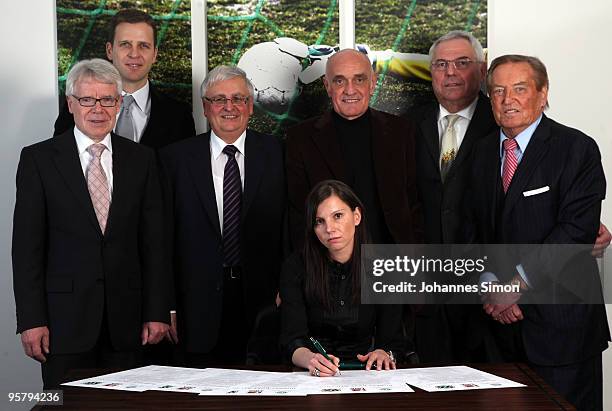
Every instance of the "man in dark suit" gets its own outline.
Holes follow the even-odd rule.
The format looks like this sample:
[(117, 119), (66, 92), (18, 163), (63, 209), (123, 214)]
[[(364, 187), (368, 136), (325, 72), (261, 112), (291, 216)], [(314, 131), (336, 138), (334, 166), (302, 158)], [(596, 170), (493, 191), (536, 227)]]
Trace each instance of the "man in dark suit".
[(304, 214), (305, 200), (312, 187), (322, 180), (335, 179), (345, 182), (352, 188), (363, 202), (368, 214), (369, 228), (374, 243), (387, 243), (412, 244), (422, 241), (422, 222), (416, 188), (415, 151), (412, 124), (400, 118), (368, 108), (369, 102), (376, 85), (376, 77), (367, 56), (355, 50), (345, 49), (334, 54), (327, 62), (324, 84), (332, 103), (333, 109), (319, 117), (308, 120), (288, 130), (287, 135), (287, 154), (286, 161), (289, 199), (289, 218), (292, 247), (297, 250), (302, 245), (305, 229)]
[(26, 354), (41, 362), (44, 388), (57, 388), (70, 368), (132, 367), (138, 364), (138, 350), (141, 345), (158, 342), (167, 333), (169, 318), (169, 297), (166, 293), (171, 280), (164, 268), (162, 240), (162, 202), (154, 152), (111, 133), (121, 99), (121, 79), (116, 69), (104, 59), (80, 61), (68, 74), (66, 91), (69, 110), (74, 115), (75, 127), (56, 137), (23, 149), (17, 174), (17, 190), (13, 231), (13, 269), (18, 331)]
[[(597, 235), (602, 201), (605, 195), (605, 180), (598, 147), (592, 139), (579, 131), (562, 125), (546, 117), (543, 112), (547, 106), (548, 78), (545, 66), (536, 57), (507, 55), (494, 59), (489, 70), (487, 84), (495, 119), (501, 128), (475, 145), (472, 172), (474, 185), (471, 190), (470, 200), (472, 212), (470, 218), (475, 224), (475, 240), (482, 243), (525, 244), (593, 244)], [(487, 313), (507, 327), (515, 326), (518, 336), (510, 346), (517, 360), (527, 360), (537, 373), (579, 409), (602, 409), (602, 351), (607, 348), (610, 337), (604, 306), (600, 304), (552, 305), (520, 304), (521, 294), (516, 293), (509, 301), (490, 300), (484, 307)], [(544, 289), (558, 294), (558, 288), (537, 269), (530, 269), (531, 257), (523, 253), (514, 256), (509, 248), (505, 255), (513, 260), (497, 273), (484, 273), (489, 279), (519, 285), (523, 294), (541, 293)], [(581, 266), (582, 281), (586, 281), (590, 271), (595, 270), (594, 277), (598, 283), (596, 264), (592, 261)]]
[[(466, 242), (463, 235), (464, 212), (463, 200), (471, 168), (471, 151), (474, 144), (497, 128), (492, 114), (489, 99), (479, 91), (485, 77), (486, 67), (483, 49), (479, 42), (472, 34), (461, 31), (451, 31), (435, 41), (429, 51), (431, 63), (432, 85), (437, 102), (414, 109), (407, 115), (417, 124), (416, 143), (417, 184), (425, 223), (425, 241), (430, 244), (454, 244)], [(446, 305), (430, 304), (415, 308), (415, 343), (420, 362), (484, 361), (496, 359), (487, 334), (487, 319), (479, 305)], [(452, 151), (452, 157), (443, 165), (441, 146)]]
[[(147, 13), (133, 9), (125, 9), (116, 13), (110, 21), (108, 41), (106, 45), (106, 56), (120, 72), (123, 83), (123, 102), (114, 133), (156, 149), (181, 139), (195, 135), (195, 128), (191, 109), (185, 104), (177, 101), (158, 90), (148, 79), (150, 71), (156, 60), (158, 51), (156, 46), (157, 30), (152, 17)], [(64, 105), (55, 123), (54, 135), (58, 135), (74, 127), (74, 120), (66, 105)]]
[(253, 110), (254, 88), (243, 71), (235, 67), (219, 66), (208, 73), (201, 88), (205, 114), (211, 127), (211, 131), (172, 145), (159, 152), (167, 179), (168, 221), (172, 221), (173, 263), (176, 294), (176, 316), (179, 342), (186, 352), (186, 365), (196, 367), (245, 363), (248, 340), (258, 313), (274, 305), (277, 292), (282, 250), (281, 238), (286, 194), (282, 149), (278, 138), (246, 129)]

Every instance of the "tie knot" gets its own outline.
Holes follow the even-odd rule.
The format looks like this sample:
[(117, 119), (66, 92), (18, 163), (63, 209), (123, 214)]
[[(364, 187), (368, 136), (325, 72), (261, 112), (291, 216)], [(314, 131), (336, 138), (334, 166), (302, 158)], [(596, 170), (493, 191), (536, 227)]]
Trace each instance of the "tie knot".
[(518, 146), (518, 145), (514, 138), (510, 139), (505, 139), (503, 142), (503, 146), (505, 151), (511, 151), (515, 150)]
[(96, 143), (91, 145), (87, 148), (87, 150), (91, 156), (92, 155), (93, 157), (100, 158), (103, 152), (106, 148), (104, 144)]
[(460, 117), (459, 115), (455, 114), (450, 114), (446, 116), (448, 124), (447, 127), (448, 128), (454, 127), (454, 126), (456, 122)]
[(223, 150), (223, 153), (227, 155), (229, 157), (234, 157), (236, 152), (239, 150), (233, 145), (226, 145)]
[(123, 98), (122, 106), (124, 109), (128, 109), (135, 101), (134, 97), (131, 95), (124, 95)]

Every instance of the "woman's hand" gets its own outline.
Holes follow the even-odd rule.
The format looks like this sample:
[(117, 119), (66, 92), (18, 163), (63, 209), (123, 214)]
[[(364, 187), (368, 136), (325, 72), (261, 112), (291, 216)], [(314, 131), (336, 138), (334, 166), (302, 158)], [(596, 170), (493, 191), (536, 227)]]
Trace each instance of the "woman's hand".
[(394, 360), (390, 356), (387, 352), (381, 349), (377, 349), (365, 355), (358, 354), (357, 357), (359, 361), (363, 362), (367, 361), (366, 366), (366, 370), (370, 370), (375, 362), (376, 366), (376, 370), (389, 370), (396, 369), (396, 365)]
[(328, 354), (329, 358), (333, 361), (333, 363), (326, 359), (322, 354), (318, 353), (314, 353), (308, 365), (308, 369), (311, 375), (319, 377), (328, 377), (337, 375), (339, 372), (338, 366), (340, 361), (338, 357)]
[(339, 369), (338, 365), (340, 361), (337, 357), (327, 354), (333, 362), (326, 359), (322, 354), (314, 353), (305, 347), (300, 347), (293, 352), (292, 361), (296, 366), (308, 369), (309, 373), (314, 376), (327, 377), (336, 375)]

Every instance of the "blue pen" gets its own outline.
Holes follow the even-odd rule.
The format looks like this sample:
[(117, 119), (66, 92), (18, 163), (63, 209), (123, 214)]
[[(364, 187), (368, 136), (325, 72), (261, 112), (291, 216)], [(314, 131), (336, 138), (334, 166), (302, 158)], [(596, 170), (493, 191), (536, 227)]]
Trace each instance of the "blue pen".
[[(323, 347), (315, 338), (311, 337), (309, 337), (309, 338), (317, 351), (321, 354), (329, 361), (333, 364), (334, 364), (333, 360), (330, 358), (326, 351)], [(341, 375), (339, 368), (338, 369), (338, 375)]]

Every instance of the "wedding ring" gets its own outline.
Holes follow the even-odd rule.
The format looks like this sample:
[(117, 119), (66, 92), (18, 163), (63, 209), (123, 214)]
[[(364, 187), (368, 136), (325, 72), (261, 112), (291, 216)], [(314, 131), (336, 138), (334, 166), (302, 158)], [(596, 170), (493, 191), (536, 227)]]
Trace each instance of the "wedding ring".
[(318, 377), (320, 376), (320, 370), (317, 368), (315, 368), (314, 373), (315, 376)]

